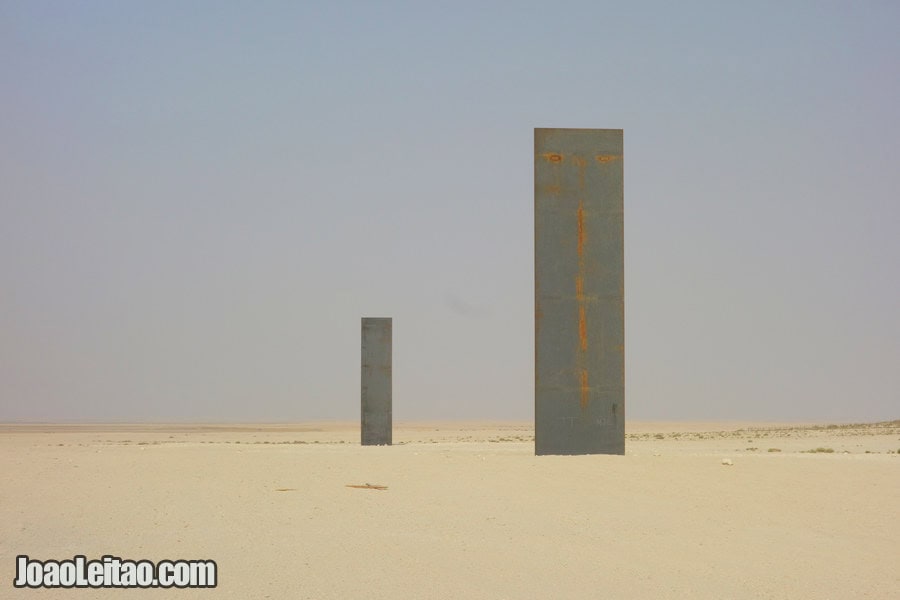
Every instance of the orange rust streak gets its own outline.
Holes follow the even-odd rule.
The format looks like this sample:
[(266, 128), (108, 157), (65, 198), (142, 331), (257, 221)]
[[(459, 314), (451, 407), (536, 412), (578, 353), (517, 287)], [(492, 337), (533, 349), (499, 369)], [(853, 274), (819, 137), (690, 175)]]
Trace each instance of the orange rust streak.
[(596, 155), (595, 158), (599, 163), (606, 163), (614, 161), (619, 159), (621, 157), (618, 155)]
[(544, 159), (554, 163), (559, 163), (563, 161), (563, 155), (556, 153), (549, 152), (542, 155)]
[(580, 262), (583, 256), (585, 233), (584, 226), (584, 211), (583, 202), (579, 204), (577, 211), (577, 251)]
[(589, 392), (590, 392), (588, 384), (588, 373), (586, 369), (581, 369), (581, 396), (580, 403), (582, 409), (586, 408), (589, 401)]
[(580, 346), (582, 351), (587, 351), (587, 331), (585, 309), (583, 302), (579, 309), (579, 332)]
[(583, 274), (584, 260), (584, 240), (585, 236), (584, 219), (584, 211), (583, 202), (580, 202), (577, 211), (577, 248), (579, 267), (579, 272), (576, 278), (576, 299), (579, 305), (579, 332), (580, 348), (583, 352), (587, 350), (587, 328), (584, 301), (584, 278)]

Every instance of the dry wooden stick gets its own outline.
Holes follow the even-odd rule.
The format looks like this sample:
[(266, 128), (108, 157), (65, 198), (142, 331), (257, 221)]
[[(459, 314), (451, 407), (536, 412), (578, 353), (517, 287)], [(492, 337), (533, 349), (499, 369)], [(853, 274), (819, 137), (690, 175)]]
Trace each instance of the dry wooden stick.
[(357, 485), (347, 484), (346, 487), (362, 489), (388, 490), (387, 486), (367, 483), (363, 485)]

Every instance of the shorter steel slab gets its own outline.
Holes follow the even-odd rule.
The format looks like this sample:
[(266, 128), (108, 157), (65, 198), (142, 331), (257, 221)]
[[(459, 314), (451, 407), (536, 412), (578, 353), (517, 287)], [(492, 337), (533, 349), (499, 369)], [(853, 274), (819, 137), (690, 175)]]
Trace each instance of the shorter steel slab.
[(362, 318), (361, 333), (361, 445), (392, 445), (392, 318)]

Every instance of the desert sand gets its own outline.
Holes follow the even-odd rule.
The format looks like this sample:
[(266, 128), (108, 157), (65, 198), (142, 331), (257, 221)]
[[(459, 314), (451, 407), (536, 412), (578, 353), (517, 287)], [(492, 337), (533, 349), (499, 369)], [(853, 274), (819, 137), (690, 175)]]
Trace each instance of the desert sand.
[[(319, 423), (279, 425), (0, 425), (0, 598), (111, 598), (115, 597), (368, 599), (729, 598), (900, 598), (900, 422), (861, 425), (733, 423), (629, 423), (625, 456), (534, 457), (531, 423), (395, 423), (392, 447), (360, 447), (358, 423)], [(22, 553), (41, 560), (110, 555), (133, 559), (214, 559), (219, 567), (216, 589), (162, 590), (14, 589), (15, 557)]]

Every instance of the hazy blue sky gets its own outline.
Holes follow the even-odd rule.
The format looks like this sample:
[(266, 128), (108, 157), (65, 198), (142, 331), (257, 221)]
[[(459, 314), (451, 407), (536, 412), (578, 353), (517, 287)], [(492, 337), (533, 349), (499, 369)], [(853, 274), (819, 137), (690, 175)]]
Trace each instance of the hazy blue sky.
[(54, 2), (1, 0), (0, 22), (0, 420), (287, 420), (359, 417), (360, 317), (394, 317), (394, 419), (533, 417), (533, 127), (588, 127), (625, 129), (626, 411), (629, 418), (870, 420), (900, 418), (900, 2), (231, 2)]

